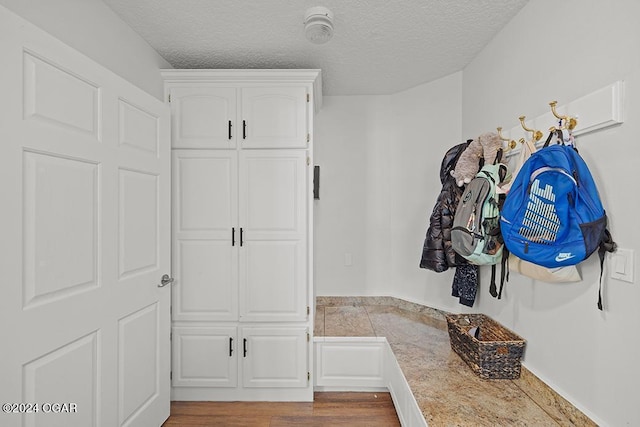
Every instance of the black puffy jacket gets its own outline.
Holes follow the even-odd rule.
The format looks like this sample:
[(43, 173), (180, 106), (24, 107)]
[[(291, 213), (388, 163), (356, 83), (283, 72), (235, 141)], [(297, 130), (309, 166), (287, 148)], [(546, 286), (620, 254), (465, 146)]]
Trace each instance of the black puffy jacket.
[(457, 145), (447, 151), (443, 159), (440, 172), (440, 179), (443, 186), (430, 218), (430, 223), (424, 242), (420, 267), (438, 272), (442, 272), (457, 265), (467, 264), (466, 260), (454, 252), (451, 243), (451, 229), (453, 224), (456, 208), (464, 189), (457, 186), (455, 179), (450, 173), (454, 168), (461, 154), (471, 141), (471, 140)]

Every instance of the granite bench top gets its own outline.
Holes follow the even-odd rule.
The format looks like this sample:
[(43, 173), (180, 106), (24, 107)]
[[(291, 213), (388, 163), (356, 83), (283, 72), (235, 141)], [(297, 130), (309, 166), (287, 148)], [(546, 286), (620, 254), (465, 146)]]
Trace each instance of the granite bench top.
[(516, 380), (486, 380), (479, 378), (451, 348), (444, 313), (424, 306), (389, 297), (317, 297), (314, 335), (320, 337), (385, 337), (390, 345), (425, 419), (430, 426), (596, 426), (590, 419), (551, 389), (523, 366), (521, 377)]

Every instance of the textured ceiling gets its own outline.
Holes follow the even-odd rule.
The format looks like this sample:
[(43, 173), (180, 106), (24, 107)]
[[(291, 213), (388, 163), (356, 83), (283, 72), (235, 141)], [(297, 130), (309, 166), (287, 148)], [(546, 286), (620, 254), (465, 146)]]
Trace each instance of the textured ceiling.
[[(325, 95), (387, 94), (397, 92), (462, 70), (509, 20), (526, 4), (526, 0), (241, 0), (103, 0), (175, 68), (322, 68)], [(310, 6), (326, 6), (334, 13), (334, 36), (326, 45), (315, 45), (305, 40), (303, 24), (304, 14)]]

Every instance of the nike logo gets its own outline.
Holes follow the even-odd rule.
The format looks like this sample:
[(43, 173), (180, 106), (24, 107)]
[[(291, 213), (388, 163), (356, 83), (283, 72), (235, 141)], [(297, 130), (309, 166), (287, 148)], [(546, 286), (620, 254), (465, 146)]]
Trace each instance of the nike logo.
[(560, 253), (556, 256), (555, 261), (558, 262), (562, 262), (570, 259), (576, 256), (571, 253)]

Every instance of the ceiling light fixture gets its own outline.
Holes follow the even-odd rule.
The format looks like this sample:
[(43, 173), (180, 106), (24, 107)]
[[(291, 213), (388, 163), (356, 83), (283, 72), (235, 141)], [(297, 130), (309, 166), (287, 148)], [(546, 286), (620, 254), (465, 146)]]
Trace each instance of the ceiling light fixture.
[(317, 44), (322, 44), (328, 42), (331, 38), (333, 34), (333, 13), (328, 9), (321, 6), (309, 8), (306, 12), (304, 21), (306, 38), (311, 42)]

